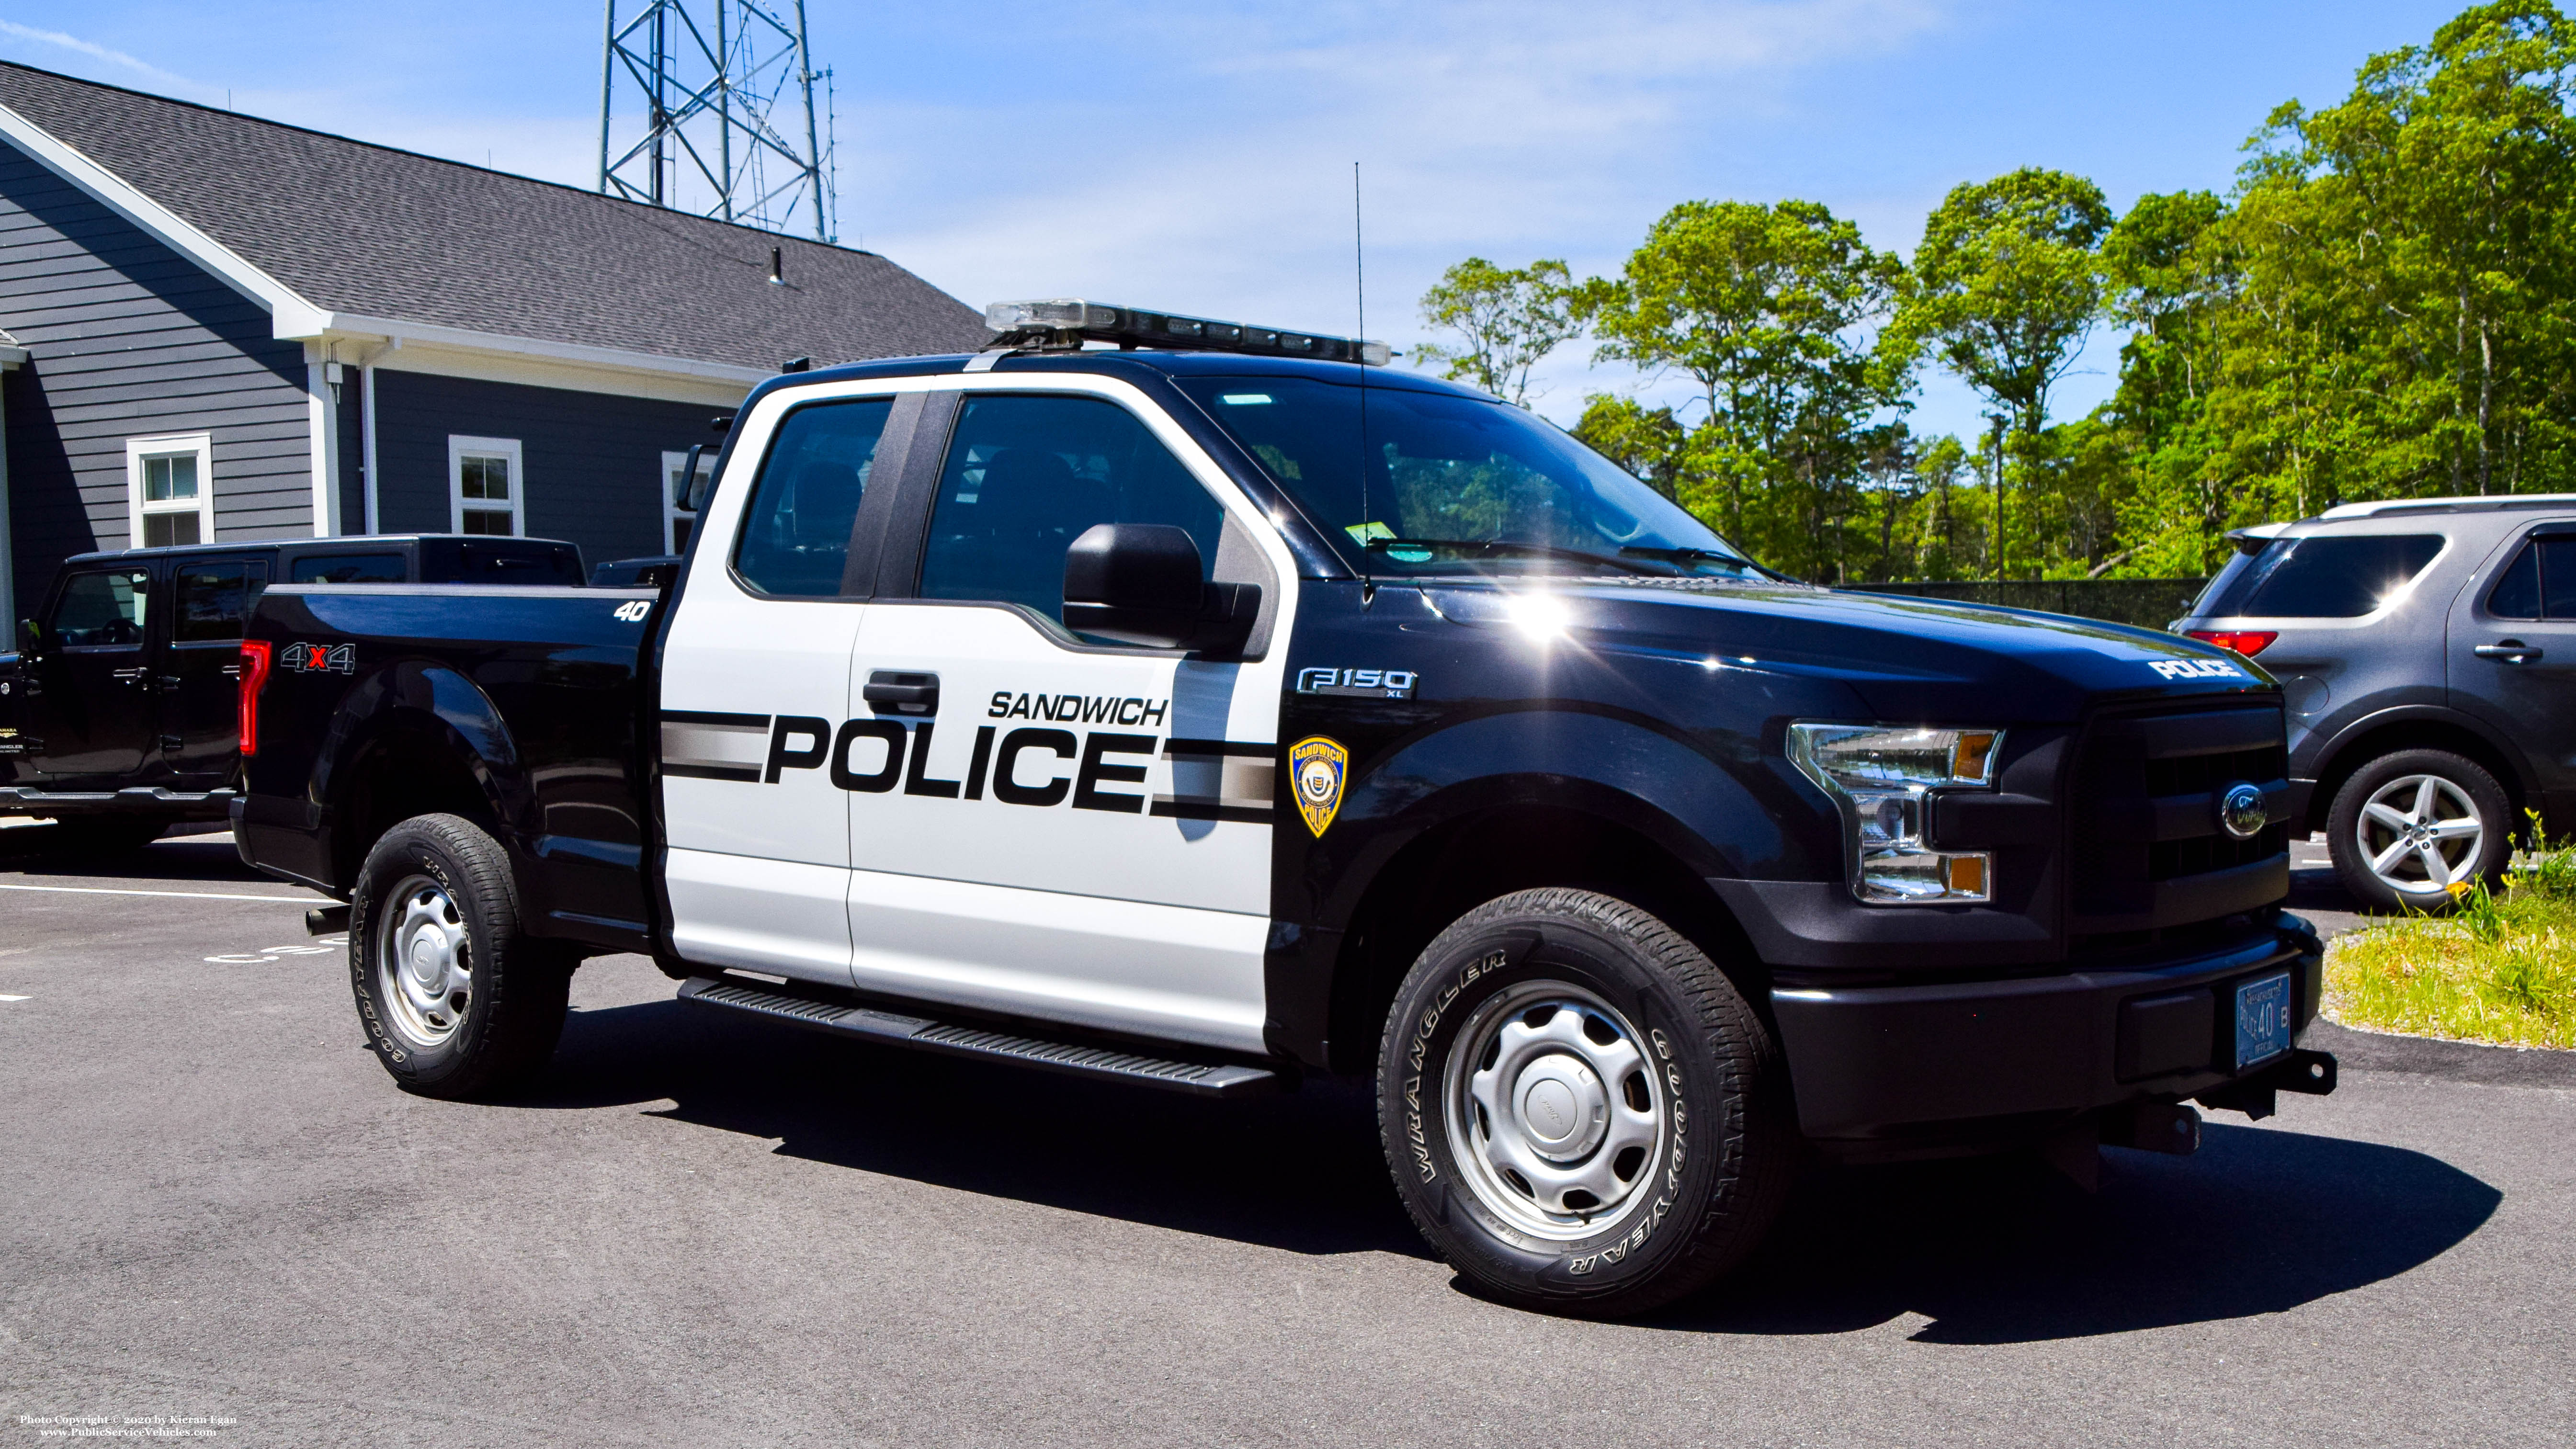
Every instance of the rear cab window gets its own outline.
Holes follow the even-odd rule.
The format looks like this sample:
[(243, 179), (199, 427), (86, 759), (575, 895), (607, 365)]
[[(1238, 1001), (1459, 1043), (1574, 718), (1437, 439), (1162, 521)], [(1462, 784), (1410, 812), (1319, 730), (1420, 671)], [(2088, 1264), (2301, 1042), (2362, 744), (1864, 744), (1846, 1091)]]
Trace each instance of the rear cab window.
[(296, 557), (289, 562), (289, 583), (400, 583), (408, 580), (408, 570), (404, 556), (398, 552), (371, 552), (350, 554), (309, 554)]
[(536, 540), (434, 538), (420, 542), (420, 582), (580, 587), (585, 583), (585, 572), (578, 549), (571, 544)]
[(2196, 612), (2205, 617), (2291, 618), (2358, 618), (2393, 603), (2442, 550), (2447, 540), (2443, 534), (2350, 534), (2316, 534), (2272, 539), (2253, 555), (2239, 554), (2211, 584)]

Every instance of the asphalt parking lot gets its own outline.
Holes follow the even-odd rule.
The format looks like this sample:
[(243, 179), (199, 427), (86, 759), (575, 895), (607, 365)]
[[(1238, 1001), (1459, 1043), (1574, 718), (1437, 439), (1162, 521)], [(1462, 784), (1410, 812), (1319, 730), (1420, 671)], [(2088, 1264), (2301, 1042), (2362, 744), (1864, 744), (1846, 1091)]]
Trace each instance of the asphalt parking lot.
[(340, 952), (306, 940), (303, 893), (242, 870), (223, 835), (165, 839), (111, 877), (64, 874), (0, 830), (0, 1439), (38, 1437), (20, 1417), (202, 1418), (218, 1442), (1070, 1444), (2564, 1444), (2576, 1436), (2576, 1061), (2393, 1041), (2322, 1028), (2310, 1039), (2344, 1055), (2343, 1089), (2258, 1124), (2220, 1115), (2194, 1159), (2110, 1152), (2095, 1196), (2024, 1160), (1815, 1174), (1757, 1269), (1650, 1322), (1597, 1326), (1506, 1311), (1465, 1294), (1413, 1236), (1383, 1178), (1364, 1090), (1330, 1083), (1256, 1104), (1213, 1104), (833, 1042), (682, 1007), (648, 962), (614, 957), (585, 967), (557, 1063), (531, 1095), (504, 1104), (458, 1105), (402, 1095), (361, 1047)]

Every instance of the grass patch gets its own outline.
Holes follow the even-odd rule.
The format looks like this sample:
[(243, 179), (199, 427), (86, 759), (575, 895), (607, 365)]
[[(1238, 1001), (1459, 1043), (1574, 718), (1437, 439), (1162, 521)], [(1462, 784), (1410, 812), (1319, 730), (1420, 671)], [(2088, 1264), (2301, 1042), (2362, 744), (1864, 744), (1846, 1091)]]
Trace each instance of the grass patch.
[(2519, 857), (2499, 888), (2453, 887), (2459, 904), (2449, 916), (2414, 915), (2374, 923), (2333, 943), (2326, 965), (2326, 1010), (2329, 1017), (2350, 1027), (2505, 1045), (2576, 1049), (2576, 850), (2569, 842), (2540, 840), (2535, 819), (2532, 837), (2542, 848)]

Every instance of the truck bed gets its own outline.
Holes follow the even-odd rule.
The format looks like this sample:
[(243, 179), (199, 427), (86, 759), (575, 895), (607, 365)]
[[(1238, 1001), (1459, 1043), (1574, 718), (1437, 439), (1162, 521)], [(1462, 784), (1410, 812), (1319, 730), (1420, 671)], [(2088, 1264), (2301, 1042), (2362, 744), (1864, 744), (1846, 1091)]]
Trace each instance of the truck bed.
[[(646, 776), (647, 652), (660, 602), (654, 591), (555, 587), (316, 584), (272, 586), (258, 601), (246, 634), (272, 651), (258, 706), (256, 751), (245, 750), (248, 790), (234, 808), (235, 839), (245, 861), (346, 899), (367, 846), (421, 801), (474, 798), (514, 856), (528, 930), (615, 950), (650, 950), (652, 934), (644, 871), (651, 839)], [(389, 755), (404, 763), (393, 785), (360, 783), (389, 772), (361, 768)]]

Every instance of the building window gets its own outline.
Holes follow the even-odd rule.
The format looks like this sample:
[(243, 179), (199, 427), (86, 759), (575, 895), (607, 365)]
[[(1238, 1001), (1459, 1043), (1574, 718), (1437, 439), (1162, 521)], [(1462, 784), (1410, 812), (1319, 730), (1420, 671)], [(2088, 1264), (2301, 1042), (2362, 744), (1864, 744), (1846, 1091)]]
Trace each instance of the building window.
[(214, 540), (214, 521), (210, 434), (132, 439), (127, 444), (130, 546), (145, 547), (198, 544)]
[[(685, 551), (696, 516), (679, 506), (685, 501), (688, 486), (683, 474), (688, 458), (687, 452), (665, 451), (662, 455), (662, 488), (665, 552), (674, 556)], [(696, 475), (702, 479), (712, 474), (717, 454), (711, 449), (701, 454)]]
[(449, 436), (452, 528), (456, 533), (513, 536), (523, 535), (525, 481), (522, 473), (520, 440)]

